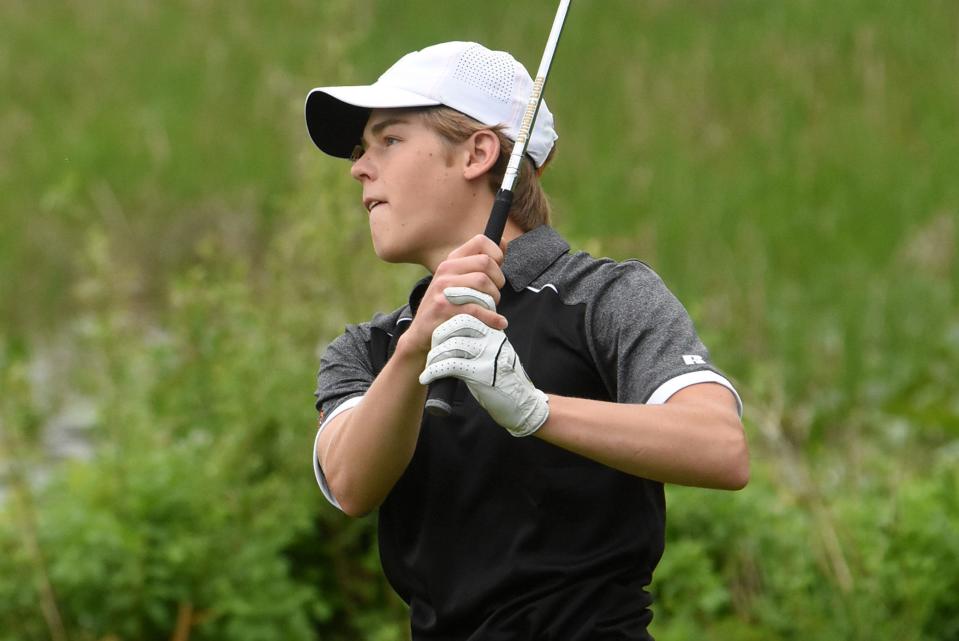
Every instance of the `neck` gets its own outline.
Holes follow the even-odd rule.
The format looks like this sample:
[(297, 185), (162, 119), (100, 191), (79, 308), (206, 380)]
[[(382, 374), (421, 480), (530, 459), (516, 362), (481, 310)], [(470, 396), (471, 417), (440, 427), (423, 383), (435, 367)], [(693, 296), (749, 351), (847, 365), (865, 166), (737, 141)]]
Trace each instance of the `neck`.
[[(486, 223), (484, 219), (481, 225), (464, 225), (463, 233), (457, 240), (459, 241), (437, 249), (425, 260), (420, 262), (430, 273), (434, 273), (441, 262), (446, 259), (451, 252), (474, 236), (484, 232)], [(512, 219), (508, 219), (503, 232), (501, 245), (504, 246), (516, 238), (525, 233)]]
[[(484, 233), (485, 229), (494, 200), (493, 196), (489, 191), (484, 189), (485, 193), (474, 193), (467, 211), (461, 219), (458, 231), (450, 241), (434, 248), (421, 260), (417, 261), (431, 273), (435, 272), (440, 263), (446, 259), (450, 253), (476, 235)], [(511, 219), (507, 219), (502, 236), (504, 246), (525, 232)]]

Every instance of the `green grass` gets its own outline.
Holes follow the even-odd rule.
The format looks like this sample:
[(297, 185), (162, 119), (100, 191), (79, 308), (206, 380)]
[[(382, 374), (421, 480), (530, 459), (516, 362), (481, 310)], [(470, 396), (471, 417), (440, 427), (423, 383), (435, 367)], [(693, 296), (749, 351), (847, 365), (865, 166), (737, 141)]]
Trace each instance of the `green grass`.
[[(81, 275), (77, 261), (89, 228), (106, 228), (131, 273), (131, 294), (150, 304), (161, 297), (164, 278), (193, 258), (197, 236), (216, 234), (241, 254), (256, 255), (268, 241), (274, 219), (295, 185), (297, 152), (303, 147), (301, 101), (314, 78), (340, 72), (342, 52), (356, 32), (355, 16), (340, 3), (296, 3), (283, 8), (268, 2), (250, 3), (239, 9), (187, 2), (144, 4), (101, 2), (80, 5), (8, 3), (0, 29), (0, 79), (4, 87), (0, 141), (5, 153), (0, 168), (0, 190), (5, 195), (0, 210), (0, 271), (6, 296), (0, 307), (0, 319), (20, 330), (40, 324), (53, 327), (70, 299), (71, 287)], [(330, 28), (319, 37), (316, 25), (334, 25)]]
[[(959, 255), (959, 110), (959, 5), (950, 1), (577, 0), (572, 8), (546, 92), (561, 137), (558, 153), (544, 180), (557, 209), (556, 224), (580, 249), (650, 262), (687, 305), (716, 362), (735, 379), (743, 395), (753, 456), (753, 482), (739, 495), (670, 488), (670, 545), (654, 586), (660, 600), (654, 631), (670, 639), (954, 639), (959, 632), (955, 599), (959, 413)], [(122, 629), (169, 637), (179, 598), (195, 598), (234, 613), (204, 629), (212, 637), (244, 639), (242, 609), (265, 604), (198, 579), (190, 567), (135, 556), (145, 531), (103, 500), (119, 443), (145, 446), (217, 443), (212, 488), (195, 478), (168, 515), (129, 509), (192, 554), (218, 549), (211, 538), (195, 541), (183, 518), (204, 519), (212, 533), (238, 527), (235, 545), (263, 565), (261, 585), (291, 596), (284, 606), (327, 638), (401, 638), (400, 613), (378, 579), (370, 522), (347, 523), (317, 503), (286, 511), (283, 496), (313, 496), (308, 470), (291, 463), (311, 439), (310, 387), (318, 349), (350, 322), (399, 304), (417, 271), (379, 265), (372, 254), (356, 188), (343, 165), (312, 150), (302, 123), (302, 100), (313, 85), (368, 82), (410, 49), (451, 39), (474, 39), (512, 52), (535, 69), (556, 7), (553, 1), (340, 2), (134, 3), (99, 0), (81, 5), (7, 2), (0, 28), (0, 395), (0, 418), (25, 465), (43, 462), (42, 430), (77, 393), (95, 400), (98, 458), (77, 473), (54, 466), (53, 483), (76, 491), (79, 510), (38, 491), (38, 514), (51, 524), (44, 535), (66, 591), (64, 609), (90, 606), (76, 594), (123, 592), (138, 581), (137, 562), (171, 574), (148, 617), (111, 627), (110, 616), (127, 601), (67, 621), (81, 639)], [(133, 563), (114, 579), (63, 559), (96, 557), (96, 539), (73, 542), (61, 534), (87, 510), (92, 522), (109, 523)], [(22, 621), (23, 639), (44, 636), (34, 603), (0, 578), (0, 621)], [(21, 529), (0, 527), (0, 577), (38, 568), (19, 543)], [(203, 497), (241, 485), (260, 498), (264, 522), (251, 518), (241, 501), (211, 514)], [(143, 457), (144, 469), (188, 464)], [(158, 491), (131, 466), (129, 483)], [(264, 539), (263, 547), (243, 548), (244, 531)], [(314, 586), (307, 611), (297, 580)], [(288, 536), (271, 529), (271, 519), (292, 524)], [(12, 447), (0, 440), (0, 471)]]

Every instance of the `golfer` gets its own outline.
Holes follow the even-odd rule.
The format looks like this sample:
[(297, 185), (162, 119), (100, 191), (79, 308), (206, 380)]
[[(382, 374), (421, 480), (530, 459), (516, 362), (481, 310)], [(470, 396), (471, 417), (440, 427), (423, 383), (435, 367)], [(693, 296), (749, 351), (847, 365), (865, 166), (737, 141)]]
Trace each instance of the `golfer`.
[[(531, 91), (531, 76), (511, 55), (468, 42), (448, 42), (407, 54), (369, 86), (316, 88), (309, 93), (305, 110), (310, 137), (324, 153), (352, 160), (351, 175), (360, 183), (376, 255), (385, 262), (421, 264), (431, 275), (413, 286), (407, 305), (345, 329), (321, 358), (316, 397), (321, 422), (314, 445), (314, 471), (327, 500), (352, 517), (378, 511), (379, 549), (386, 577), (409, 607), (413, 640), (547, 640), (647, 640), (652, 598), (646, 590), (664, 548), (664, 482), (723, 489), (741, 489), (748, 480), (748, 457), (738, 393), (711, 361), (684, 308), (649, 267), (638, 261), (615, 262), (574, 251), (550, 224), (550, 205), (538, 181), (557, 142), (552, 113), (543, 103), (530, 139), (500, 247), (482, 235)], [(424, 413), (428, 383), (446, 376), (458, 379), (449, 418)]]

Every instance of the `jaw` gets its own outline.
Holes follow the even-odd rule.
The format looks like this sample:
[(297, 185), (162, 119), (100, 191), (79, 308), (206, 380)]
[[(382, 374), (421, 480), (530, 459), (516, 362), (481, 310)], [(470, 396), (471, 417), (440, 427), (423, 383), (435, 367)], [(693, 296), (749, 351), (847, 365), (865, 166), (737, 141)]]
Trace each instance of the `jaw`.
[(413, 264), (422, 266), (431, 273), (435, 273), (437, 267), (457, 245), (441, 246), (436, 245), (426, 246), (415, 243), (409, 243), (403, 242), (394, 236), (385, 238), (373, 233), (373, 245), (374, 251), (378, 258), (384, 262), (392, 264)]
[(410, 209), (410, 204), (397, 201), (384, 201), (369, 211), (369, 221), (374, 250), (378, 258), (388, 263), (401, 264), (417, 264), (434, 273), (439, 264), (447, 258), (448, 254), (474, 236), (483, 233), (493, 201), (493, 194), (486, 199), (472, 190), (466, 194), (455, 195), (447, 193), (432, 209), (418, 208)]

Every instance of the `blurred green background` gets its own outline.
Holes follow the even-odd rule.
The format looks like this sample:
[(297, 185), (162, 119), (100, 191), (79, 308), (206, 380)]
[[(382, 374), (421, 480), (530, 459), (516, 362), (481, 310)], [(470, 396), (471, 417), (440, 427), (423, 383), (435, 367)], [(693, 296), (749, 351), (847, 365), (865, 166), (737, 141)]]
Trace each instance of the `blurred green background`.
[[(326, 505), (315, 486), (309, 460), (316, 418), (311, 399), (318, 355), (345, 324), (400, 305), (419, 269), (381, 266), (372, 254), (359, 194), (344, 165), (312, 149), (304, 130), (301, 104), (312, 86), (368, 82), (407, 51), (444, 40), (473, 39), (509, 51), (535, 70), (555, 9), (555, 2), (338, 0), (216, 3), (199, 0), (48, 2), (3, 1), (0, 14), (0, 641), (162, 639), (193, 640), (405, 639), (405, 611), (380, 577), (372, 518), (351, 521)], [(578, 248), (618, 258), (634, 256), (651, 263), (688, 307), (715, 360), (736, 382), (745, 400), (753, 480), (738, 494), (669, 487), (668, 549), (652, 586), (657, 601), (652, 631), (660, 639), (959, 640), (959, 230), (959, 4), (952, 0), (575, 0), (546, 92), (562, 138), (545, 182), (557, 212), (555, 224)]]

